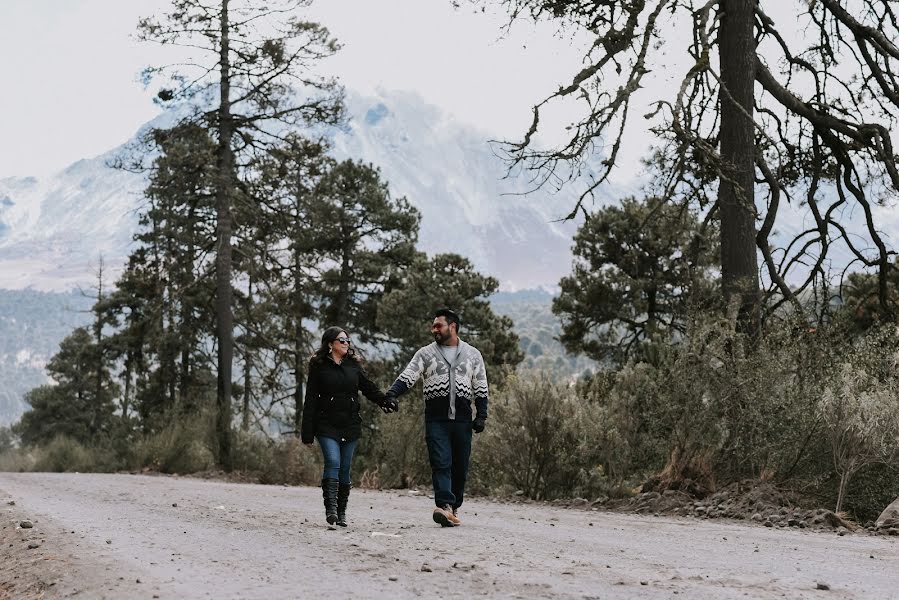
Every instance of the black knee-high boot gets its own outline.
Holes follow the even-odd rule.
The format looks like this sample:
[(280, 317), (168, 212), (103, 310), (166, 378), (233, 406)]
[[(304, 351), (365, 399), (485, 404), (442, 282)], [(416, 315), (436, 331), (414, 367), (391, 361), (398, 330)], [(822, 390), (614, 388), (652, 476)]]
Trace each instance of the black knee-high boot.
[(322, 480), (323, 499), (326, 512), (326, 519), (329, 525), (333, 525), (338, 521), (337, 510), (338, 479), (332, 478), (327, 478)]
[(347, 527), (346, 512), (351, 486), (350, 484), (339, 484), (337, 498), (337, 524), (343, 527)]

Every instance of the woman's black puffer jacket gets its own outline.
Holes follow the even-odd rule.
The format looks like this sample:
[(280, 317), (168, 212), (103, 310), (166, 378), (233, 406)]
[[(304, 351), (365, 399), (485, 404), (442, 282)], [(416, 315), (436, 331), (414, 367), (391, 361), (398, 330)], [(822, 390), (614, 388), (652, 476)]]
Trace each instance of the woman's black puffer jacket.
[(385, 395), (368, 377), (359, 362), (351, 357), (347, 357), (338, 365), (329, 356), (321, 360), (315, 358), (311, 361), (305, 396), (301, 429), (301, 438), (304, 443), (311, 443), (315, 436), (326, 437), (348, 441), (356, 439), (361, 435), (361, 418), (359, 414), (359, 405), (358, 392), (360, 391), (370, 400), (380, 406), (385, 402)]

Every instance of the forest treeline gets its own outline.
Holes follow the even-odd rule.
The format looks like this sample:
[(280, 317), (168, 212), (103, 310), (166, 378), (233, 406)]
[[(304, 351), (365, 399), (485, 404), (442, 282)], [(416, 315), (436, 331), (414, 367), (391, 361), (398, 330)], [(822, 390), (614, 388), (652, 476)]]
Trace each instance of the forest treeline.
[[(198, 76), (162, 68), (148, 69), (147, 78), (165, 77), (158, 99), (162, 105), (195, 106), (195, 111), (171, 129), (151, 131), (121, 166), (149, 171), (136, 246), (123, 273), (114, 283), (98, 272), (92, 326), (73, 331), (46, 368), (56, 383), (29, 392), (30, 410), (5, 438), (7, 468), (199, 471), (218, 468), (270, 483), (314, 483), (318, 459), (293, 439), (301, 409), (306, 363), (322, 327), (343, 326), (367, 356), (369, 371), (384, 386), (416, 348), (428, 341), (427, 323), (435, 308), (448, 305), (462, 314), (462, 336), (483, 352), (492, 388), (488, 429), (476, 439), (472, 485), (483, 493), (516, 493), (539, 499), (621, 497), (641, 489), (678, 490), (700, 497), (734, 481), (772, 481), (857, 518), (870, 518), (899, 493), (899, 434), (895, 255), (877, 220), (899, 189), (889, 126), (898, 108), (896, 18), (889, 2), (866, 0), (855, 14), (837, 1), (823, 0), (799, 9), (821, 36), (795, 52), (774, 24), (758, 5), (730, 0), (694, 7), (666, 1), (583, 4), (541, 0), (496, 0), (515, 19), (549, 20), (596, 39), (571, 81), (536, 106), (524, 139), (501, 146), (513, 169), (531, 168), (536, 182), (575, 184), (593, 153), (603, 151), (602, 168), (571, 213), (584, 219), (573, 240), (573, 263), (552, 303), (560, 340), (571, 354), (595, 360), (596, 369), (574, 378), (520, 366), (539, 341), (519, 339), (511, 318), (498, 316), (488, 301), (499, 281), (476, 270), (462, 254), (426, 255), (416, 249), (419, 215), (407, 198), (394, 198), (376, 166), (332, 159), (320, 130), (343, 119), (340, 87), (314, 71), (319, 61), (339, 50), (326, 28), (272, 8), (221, 0), (210, 5), (180, 0), (170, 14), (139, 23), (144, 40), (197, 47)], [(692, 23), (691, 65), (680, 86), (656, 102), (658, 146), (645, 158), (645, 188), (608, 207), (589, 207), (587, 200), (614, 168), (632, 100), (663, 41), (662, 14)], [(411, 393), (395, 416), (367, 407), (356, 478), (362, 486), (408, 486), (427, 482), (420, 401)], [(570, 125), (567, 144), (550, 149), (534, 146), (545, 105), (574, 98), (584, 101), (584, 118)], [(781, 202), (806, 211), (808, 227), (791, 237), (777, 234)], [(860, 96), (838, 81), (846, 64), (862, 74)], [(835, 246), (851, 259), (835, 266)]]

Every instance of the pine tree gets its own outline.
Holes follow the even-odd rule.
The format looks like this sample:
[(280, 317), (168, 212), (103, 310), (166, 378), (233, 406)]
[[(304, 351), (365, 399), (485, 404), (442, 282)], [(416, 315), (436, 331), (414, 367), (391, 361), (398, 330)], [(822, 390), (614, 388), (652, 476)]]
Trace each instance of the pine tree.
[(154, 145), (160, 152), (153, 165), (145, 195), (150, 204), (144, 217), (149, 226), (135, 238), (153, 252), (157, 293), (153, 296), (159, 314), (157, 354), (160, 358), (161, 383), (167, 397), (166, 408), (193, 413), (205, 404), (200, 397), (205, 394), (195, 375), (209, 368), (202, 348), (209, 343), (215, 315), (210, 308), (213, 303), (212, 263), (207, 257), (212, 253), (215, 243), (215, 167), (216, 145), (205, 128), (189, 122), (167, 130), (154, 130)]
[(96, 368), (102, 362), (102, 351), (96, 344), (91, 333), (86, 328), (78, 328), (61, 342), (59, 352), (51, 358), (47, 366), (47, 371), (56, 384), (37, 387), (26, 394), (25, 399), (30, 408), (14, 427), (24, 444), (30, 445), (48, 442), (57, 436), (64, 435), (84, 444), (96, 443), (112, 433), (116, 419), (114, 399), (119, 391), (106, 368)]
[(714, 227), (704, 226), (689, 209), (653, 197), (641, 201), (626, 197), (616, 206), (608, 206), (588, 216), (575, 235), (573, 248), (574, 260), (572, 273), (560, 280), (561, 293), (553, 300), (553, 312), (562, 319), (561, 342), (570, 353), (583, 353), (598, 361), (624, 361), (645, 342), (668, 343), (685, 332), (688, 305), (699, 306), (716, 295), (711, 268), (717, 261)]
[(145, 430), (160, 426), (175, 412), (192, 412), (203, 406), (206, 382), (202, 375), (209, 370), (204, 348), (209, 342), (214, 315), (211, 309), (212, 288), (208, 256), (214, 245), (212, 184), (215, 145), (204, 128), (188, 123), (166, 130), (156, 130), (149, 132), (159, 153), (153, 162), (145, 195), (147, 204), (140, 216), (140, 229), (135, 236), (136, 246), (114, 292), (105, 300), (103, 309), (113, 315), (121, 325), (110, 340), (117, 359), (122, 361), (124, 386), (123, 413), (127, 415), (131, 406), (136, 406)]
[(499, 284), (495, 278), (479, 274), (468, 259), (455, 254), (439, 254), (431, 258), (420, 252), (406, 273), (400, 285), (385, 295), (378, 306), (377, 323), (388, 339), (399, 346), (398, 358), (400, 362), (407, 361), (418, 348), (434, 341), (429, 329), (434, 313), (438, 308), (449, 307), (461, 316), (460, 337), (476, 346), (481, 351), (488, 368), (488, 375), (493, 383), (501, 383), (505, 369), (513, 368), (524, 359), (510, 318), (495, 314), (490, 305), (489, 296), (498, 290)]
[[(283, 126), (296, 127), (311, 123), (335, 123), (341, 116), (342, 107), (338, 88), (333, 81), (313, 75), (309, 68), (318, 61), (334, 53), (339, 48), (325, 28), (293, 17), (294, 10), (308, 3), (302, 0), (269, 2), (264, 4), (221, 0), (211, 4), (197, 0), (174, 0), (172, 11), (161, 18), (143, 18), (138, 26), (141, 39), (188, 47), (196, 51), (191, 63), (199, 66), (198, 74), (173, 71), (172, 85), (160, 91), (158, 97), (163, 104), (182, 101), (206, 93), (217, 96), (218, 107), (197, 115), (197, 121), (209, 127), (217, 144), (214, 189), (216, 211), (215, 278), (216, 347), (217, 351), (218, 459), (226, 470), (231, 470), (232, 370), (233, 355), (232, 266), (233, 207), (240, 194), (238, 172), (245, 162), (241, 158), (278, 140)], [(150, 69), (145, 73), (148, 79), (165, 69)]]
[(405, 198), (392, 199), (386, 182), (381, 181), (379, 170), (372, 166), (348, 160), (335, 165), (325, 173), (313, 191), (311, 208), (321, 229), (327, 263), (318, 283), (318, 303), (321, 307), (322, 326), (336, 325), (348, 328), (363, 341), (377, 339), (376, 308), (385, 291), (397, 285), (400, 275), (408, 269), (416, 255), (415, 247), (421, 215)]
[(239, 338), (244, 352), (254, 364), (245, 366), (245, 383), (253, 384), (246, 368), (258, 371), (256, 391), (245, 389), (245, 417), (249, 419), (249, 404), (252, 397), (267, 397), (269, 402), (262, 407), (262, 417), (274, 416), (276, 411), (284, 418), (287, 412), (282, 404), (289, 397), (294, 408), (294, 430), (299, 431), (298, 419), (302, 412), (305, 372), (313, 337), (306, 324), (316, 318), (314, 290), (315, 281), (319, 278), (325, 243), (324, 228), (314, 213), (313, 189), (334, 161), (326, 155), (327, 147), (320, 141), (289, 134), (282, 144), (270, 148), (250, 164), (248, 170), (254, 174), (247, 182), (246, 202), (238, 204), (238, 214), (244, 224), (237, 249), (241, 270), (248, 274), (247, 290), (253, 292), (252, 302), (248, 302), (239, 313), (244, 334)]

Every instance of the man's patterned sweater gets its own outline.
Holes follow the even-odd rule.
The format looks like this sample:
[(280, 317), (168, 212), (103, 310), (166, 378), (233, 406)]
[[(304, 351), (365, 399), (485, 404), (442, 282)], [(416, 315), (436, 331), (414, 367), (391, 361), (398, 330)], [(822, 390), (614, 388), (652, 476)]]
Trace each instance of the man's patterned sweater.
[[(423, 390), (425, 406), (425, 417), (427, 421), (453, 420), (458, 421), (472, 421), (475, 417), (487, 419), (488, 389), (485, 365), (481, 353), (471, 345), (459, 340), (458, 349), (452, 364), (447, 361), (436, 342), (422, 348), (417, 351), (408, 365), (389, 389), (386, 395), (397, 397), (408, 391), (423, 376)], [(472, 400), (475, 404), (476, 416), (472, 414)]]

